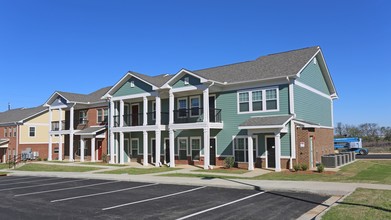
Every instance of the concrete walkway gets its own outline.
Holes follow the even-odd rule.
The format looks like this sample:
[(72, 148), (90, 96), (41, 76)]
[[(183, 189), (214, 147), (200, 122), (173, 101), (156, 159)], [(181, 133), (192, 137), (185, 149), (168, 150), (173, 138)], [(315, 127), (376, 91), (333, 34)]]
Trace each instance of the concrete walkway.
[[(192, 171), (200, 168), (192, 166), (178, 166), (179, 170), (149, 174), (139, 175), (117, 174), (103, 174), (98, 172), (127, 168), (136, 166), (112, 166), (96, 165), (72, 163), (59, 163), (41, 162), (47, 164), (55, 164), (69, 166), (85, 166), (98, 167), (103, 169), (92, 172), (49, 172), (9, 170), (4, 169), (0, 171), (8, 172), (13, 176), (42, 176), (51, 177), (74, 178), (99, 179), (143, 182), (169, 184), (190, 185), (220, 187), (277, 191), (289, 191), (306, 192), (329, 195), (337, 195), (341, 196), (351, 193), (357, 188), (381, 189), (386, 190), (391, 190), (391, 185), (379, 184), (353, 183), (326, 182), (306, 181), (285, 181), (263, 180), (238, 179), (234, 177), (249, 177), (258, 176), (270, 172), (270, 171), (259, 169), (243, 174), (231, 174), (196, 172)], [(233, 176), (229, 179), (225, 178), (205, 178), (183, 177), (175, 177), (159, 176), (165, 173), (173, 173), (210, 174), (222, 176)], [(140, 167), (147, 168), (152, 168), (153, 166), (144, 167), (140, 165)]]

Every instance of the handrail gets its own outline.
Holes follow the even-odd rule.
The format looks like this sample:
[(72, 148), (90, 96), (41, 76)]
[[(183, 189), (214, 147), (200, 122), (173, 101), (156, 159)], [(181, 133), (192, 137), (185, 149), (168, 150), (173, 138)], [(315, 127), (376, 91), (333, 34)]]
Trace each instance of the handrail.
[(12, 156), (10, 155), (7, 163), (9, 164), (9, 168), (10, 170), (13, 166), (15, 170), (16, 166), (16, 165), (22, 161), (22, 155), (20, 154)]

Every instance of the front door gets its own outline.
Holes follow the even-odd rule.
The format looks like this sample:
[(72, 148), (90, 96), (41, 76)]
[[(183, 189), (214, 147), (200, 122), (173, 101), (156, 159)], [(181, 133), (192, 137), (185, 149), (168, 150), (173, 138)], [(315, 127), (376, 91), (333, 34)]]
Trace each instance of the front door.
[(137, 126), (139, 123), (138, 117), (139, 113), (139, 106), (137, 105), (132, 105), (132, 117), (131, 115), (132, 121), (132, 126)]
[(185, 139), (179, 139), (179, 160), (187, 160), (187, 151), (188, 145), (187, 138)]
[(138, 146), (139, 148), (138, 144), (139, 145), (138, 139), (132, 139), (131, 142), (131, 146), (132, 144), (131, 149), (132, 149), (131, 152), (130, 158), (134, 159), (133, 160), (133, 162), (137, 162), (138, 152)]
[(216, 122), (216, 117), (215, 102), (215, 96), (210, 96), (209, 99), (209, 114), (210, 122)]
[(211, 138), (210, 141), (210, 165), (216, 165), (216, 140), (215, 138)]
[(310, 150), (310, 168), (313, 168), (314, 161), (313, 152), (313, 138), (311, 135), (309, 140)]
[(102, 160), (102, 142), (103, 141), (99, 140), (97, 142), (98, 149), (97, 147), (97, 158), (98, 160)]
[(156, 160), (156, 141), (157, 140), (153, 139), (151, 141), (151, 156), (150, 163), (154, 163)]
[(274, 136), (272, 139), (271, 137), (266, 139), (267, 148), (267, 152), (268, 158), (267, 156), (268, 162), (268, 168), (275, 168), (275, 140)]
[(165, 156), (166, 164), (170, 163), (170, 149), (169, 145), (170, 147), (169, 143), (170, 143), (169, 139), (165, 139)]

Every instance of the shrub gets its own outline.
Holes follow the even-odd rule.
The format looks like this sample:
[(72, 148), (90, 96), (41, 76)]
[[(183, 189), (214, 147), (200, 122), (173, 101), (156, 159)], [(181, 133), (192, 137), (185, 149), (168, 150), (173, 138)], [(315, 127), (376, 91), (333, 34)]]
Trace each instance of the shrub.
[(108, 158), (107, 154), (102, 154), (102, 161), (103, 163), (107, 163), (109, 161), (107, 160)]
[(308, 169), (308, 165), (306, 164), (301, 164), (301, 168), (304, 172), (305, 171)]
[(324, 165), (322, 164), (318, 164), (317, 166), (317, 170), (320, 174), (321, 173), (324, 171)]
[(224, 159), (224, 163), (226, 168), (230, 168), (234, 166), (234, 162), (235, 162), (233, 157), (227, 157)]
[(301, 170), (301, 166), (299, 164), (295, 164), (293, 167), (293, 168), (295, 171), (296, 172), (300, 170)]
[(44, 157), (44, 161), (47, 161), (49, 159), (45, 158)]
[(42, 161), (42, 158), (38, 157), (37, 160), (38, 161)]

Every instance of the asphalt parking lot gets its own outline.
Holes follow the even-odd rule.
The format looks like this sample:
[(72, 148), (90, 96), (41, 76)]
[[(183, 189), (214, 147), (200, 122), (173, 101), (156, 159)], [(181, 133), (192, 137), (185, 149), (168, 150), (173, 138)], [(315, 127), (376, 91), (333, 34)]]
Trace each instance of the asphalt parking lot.
[(295, 219), (328, 199), (330, 197), (304, 193), (284, 192), (271, 192), (267, 191), (235, 189), (200, 186), (189, 186), (105, 180), (45, 177), (27, 176), (5, 176), (0, 178), (0, 219), (224, 219)]
[(366, 155), (356, 155), (356, 159), (372, 159), (370, 160), (375, 159), (391, 159), (391, 154), (370, 154)]

